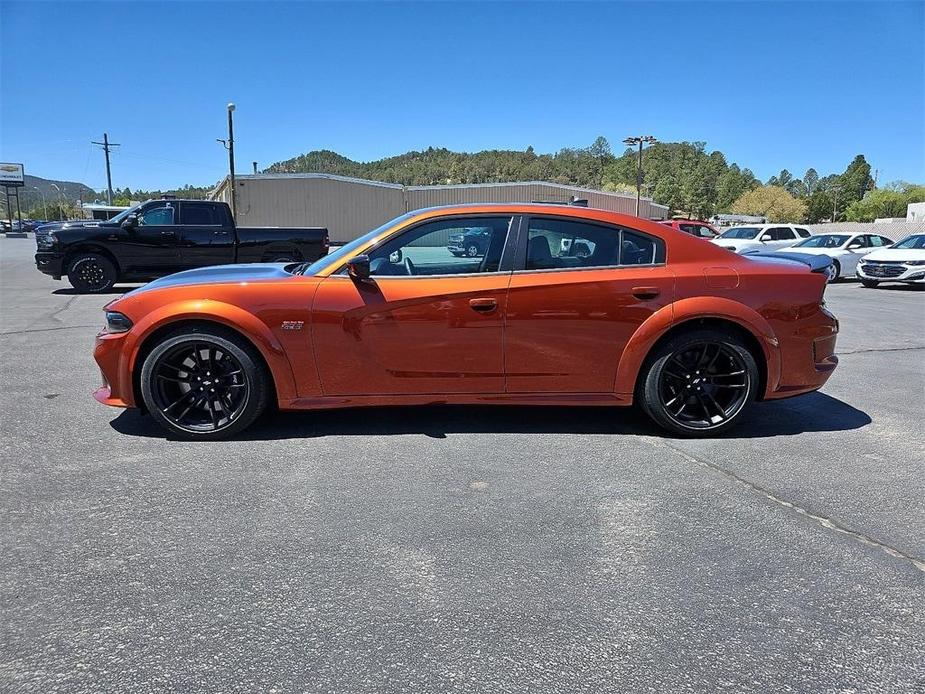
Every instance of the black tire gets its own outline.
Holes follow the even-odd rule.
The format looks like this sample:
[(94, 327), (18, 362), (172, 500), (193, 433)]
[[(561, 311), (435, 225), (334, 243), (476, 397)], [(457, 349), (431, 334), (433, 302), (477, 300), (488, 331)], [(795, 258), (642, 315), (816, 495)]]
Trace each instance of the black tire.
[(255, 347), (234, 332), (217, 327), (184, 327), (165, 336), (148, 354), (142, 366), (140, 382), (143, 401), (152, 417), (170, 433), (181, 438), (197, 440), (216, 440), (230, 437), (250, 426), (263, 412), (271, 400), (271, 379)]
[(719, 330), (698, 329), (675, 336), (659, 346), (647, 360), (638, 386), (637, 399), (644, 412), (660, 426), (672, 433), (687, 437), (699, 437), (719, 434), (733, 427), (755, 400), (760, 381), (758, 368), (754, 358), (740, 338), (733, 334)]
[(466, 253), (467, 257), (474, 258), (472, 257), (477, 257), (480, 253), (479, 247), (475, 244), (470, 244), (467, 246)]
[(107, 291), (113, 287), (118, 278), (118, 274), (115, 265), (104, 255), (93, 253), (83, 253), (74, 257), (68, 264), (67, 276), (74, 289), (82, 293), (98, 293)]
[(863, 287), (870, 288), (875, 288), (879, 285), (879, 281), (861, 278), (861, 283)]

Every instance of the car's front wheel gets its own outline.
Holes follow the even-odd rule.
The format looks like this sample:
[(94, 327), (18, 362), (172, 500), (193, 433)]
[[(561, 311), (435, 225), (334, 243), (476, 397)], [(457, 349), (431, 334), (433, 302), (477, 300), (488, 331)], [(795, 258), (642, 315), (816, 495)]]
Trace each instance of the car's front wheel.
[(118, 278), (118, 274), (115, 265), (105, 256), (95, 253), (83, 253), (73, 258), (69, 263), (67, 273), (70, 284), (80, 293), (98, 293), (107, 291), (113, 287)]
[(472, 257), (477, 257), (479, 254), (479, 247), (475, 244), (470, 244), (466, 250), (466, 255), (471, 258)]
[(833, 283), (839, 280), (841, 274), (841, 270), (839, 262), (837, 260), (833, 260), (831, 265), (827, 269), (827, 280), (829, 283)]
[(685, 436), (705, 436), (720, 433), (732, 427), (756, 398), (759, 381), (759, 374), (755, 359), (739, 338), (731, 333), (704, 329), (685, 333), (670, 339), (658, 348), (647, 362), (638, 394), (641, 407), (656, 423), (673, 433)]
[(257, 419), (269, 403), (271, 382), (261, 359), (255, 348), (235, 333), (216, 327), (185, 327), (164, 337), (150, 352), (143, 363), (140, 379), (143, 400), (152, 417), (170, 433), (184, 438), (210, 440), (225, 438), (242, 431)]

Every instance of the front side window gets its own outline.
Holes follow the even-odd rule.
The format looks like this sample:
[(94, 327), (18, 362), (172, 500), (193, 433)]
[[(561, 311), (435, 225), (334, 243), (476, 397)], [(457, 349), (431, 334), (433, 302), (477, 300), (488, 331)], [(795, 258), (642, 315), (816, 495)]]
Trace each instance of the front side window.
[(824, 235), (817, 235), (809, 238), (797, 243), (795, 247), (812, 248), (827, 248), (832, 249), (839, 248), (846, 243), (849, 237), (845, 235), (834, 235), (826, 234)]
[(772, 241), (786, 240), (790, 240), (794, 238), (793, 231), (787, 227), (777, 227), (769, 229), (766, 233), (770, 235)]
[(664, 243), (659, 239), (625, 229), (570, 220), (534, 218), (529, 221), (525, 270), (574, 269), (593, 267), (612, 267), (624, 265), (646, 265), (664, 262), (665, 254)]
[(172, 206), (163, 206), (161, 207), (153, 207), (146, 210), (139, 216), (139, 225), (152, 226), (174, 225), (174, 210)]
[(756, 227), (737, 227), (728, 230), (719, 236), (720, 238), (729, 239), (754, 239), (762, 229)]
[(502, 253), (511, 223), (511, 216), (498, 217), (454, 218), (428, 222), (400, 234), (397, 238), (389, 240), (368, 254), (370, 258), (370, 273), (374, 276), (425, 276), (498, 272)]

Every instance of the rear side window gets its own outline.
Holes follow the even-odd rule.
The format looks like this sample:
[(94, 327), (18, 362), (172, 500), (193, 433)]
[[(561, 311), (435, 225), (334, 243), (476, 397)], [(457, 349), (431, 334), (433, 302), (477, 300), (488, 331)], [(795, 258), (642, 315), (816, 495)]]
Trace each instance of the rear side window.
[(640, 233), (620, 228), (570, 220), (534, 218), (529, 221), (525, 270), (576, 269), (595, 267), (611, 267), (664, 263), (665, 249), (663, 240)]
[(212, 226), (221, 224), (221, 219), (217, 213), (216, 206), (205, 203), (186, 203), (182, 203), (181, 212), (182, 224), (189, 225), (207, 225)]

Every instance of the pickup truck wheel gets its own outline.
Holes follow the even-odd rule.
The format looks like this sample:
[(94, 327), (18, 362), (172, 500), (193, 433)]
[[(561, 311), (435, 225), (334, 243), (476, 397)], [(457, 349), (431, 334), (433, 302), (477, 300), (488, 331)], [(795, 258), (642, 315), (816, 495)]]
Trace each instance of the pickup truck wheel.
[(143, 400), (153, 418), (170, 433), (186, 439), (213, 440), (229, 437), (251, 425), (263, 412), (270, 400), (270, 380), (254, 347), (233, 333), (217, 328), (186, 328), (167, 336), (153, 348), (143, 363), (140, 379)]
[(68, 267), (67, 275), (72, 286), (78, 291), (84, 293), (97, 293), (106, 291), (112, 288), (117, 279), (117, 270), (111, 261), (103, 255), (92, 253), (84, 253), (73, 258)]
[(641, 407), (657, 424), (673, 433), (689, 437), (717, 434), (733, 426), (755, 399), (759, 381), (758, 369), (754, 358), (739, 338), (729, 333), (711, 330), (696, 330), (678, 336), (661, 345), (649, 361), (639, 388), (639, 399)]
[(475, 244), (470, 244), (466, 250), (466, 255), (470, 258), (479, 256), (479, 247)]

